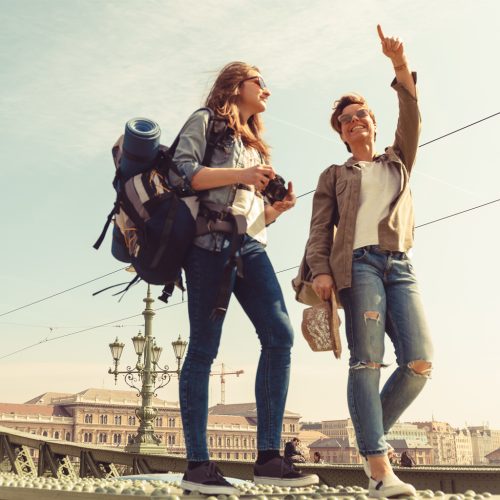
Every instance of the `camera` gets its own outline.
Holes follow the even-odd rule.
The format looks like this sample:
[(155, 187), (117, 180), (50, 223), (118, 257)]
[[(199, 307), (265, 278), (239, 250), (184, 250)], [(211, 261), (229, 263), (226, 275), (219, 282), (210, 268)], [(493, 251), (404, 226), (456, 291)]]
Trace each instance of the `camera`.
[(285, 180), (280, 176), (276, 174), (275, 178), (270, 180), (266, 187), (262, 192), (262, 194), (267, 200), (271, 205), (278, 201), (282, 201), (287, 195), (288, 191)]

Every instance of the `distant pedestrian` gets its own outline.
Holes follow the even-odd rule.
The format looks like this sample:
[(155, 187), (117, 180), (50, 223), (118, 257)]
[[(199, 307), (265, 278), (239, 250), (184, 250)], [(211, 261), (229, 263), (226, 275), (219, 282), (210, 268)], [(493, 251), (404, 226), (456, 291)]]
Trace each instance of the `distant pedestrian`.
[(286, 443), (284, 453), (285, 459), (290, 463), (302, 463), (307, 462), (302, 452), (299, 447), (300, 443), (299, 438), (295, 437), (292, 440)]
[(323, 458), (322, 460), (321, 455), (318, 451), (314, 452), (313, 461), (314, 463), (319, 464), (324, 463)]
[(415, 461), (414, 460), (407, 451), (404, 451), (401, 456), (401, 466), (404, 467), (412, 467), (415, 465)]

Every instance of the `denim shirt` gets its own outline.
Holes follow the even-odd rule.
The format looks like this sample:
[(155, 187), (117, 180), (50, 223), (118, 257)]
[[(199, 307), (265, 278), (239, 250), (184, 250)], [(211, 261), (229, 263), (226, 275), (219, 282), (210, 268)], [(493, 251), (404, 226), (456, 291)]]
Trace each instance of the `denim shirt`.
[[(227, 168), (241, 168), (253, 166), (263, 162), (260, 155), (248, 155), (248, 151), (240, 138), (228, 133), (214, 151), (209, 165), (202, 165), (207, 143), (207, 138), (210, 115), (208, 111), (201, 109), (191, 115), (181, 130), (178, 145), (174, 154), (173, 161), (179, 171), (182, 175), (183, 179), (171, 174), (169, 178), (170, 182), (177, 187), (183, 182), (191, 183), (193, 177), (204, 167)], [(237, 189), (236, 184), (197, 192), (201, 205), (205, 201), (230, 206), (232, 205)], [(222, 233), (212, 233), (195, 237), (194, 245), (208, 250), (220, 252), (227, 241), (226, 235)]]

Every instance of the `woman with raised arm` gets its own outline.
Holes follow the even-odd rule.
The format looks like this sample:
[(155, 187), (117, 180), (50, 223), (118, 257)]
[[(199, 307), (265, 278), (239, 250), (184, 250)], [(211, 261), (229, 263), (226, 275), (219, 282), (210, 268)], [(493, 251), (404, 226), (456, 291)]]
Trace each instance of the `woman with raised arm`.
[[(409, 181), (416, 157), (421, 123), (416, 90), (416, 74), (411, 72), (402, 41), (397, 38), (386, 37), (378, 25), (378, 31), (383, 53), (392, 63), (396, 75), (391, 87), (398, 93), (399, 116), (394, 143), (381, 154), (377, 153), (375, 142), (377, 127), (375, 115), (362, 96), (352, 93), (346, 94), (336, 101), (330, 123), (352, 155), (345, 163), (331, 166), (321, 174), (314, 197), (310, 233), (305, 260), (313, 279), (313, 289), (322, 300), (329, 300), (335, 290), (345, 311), (346, 335), (350, 352), (348, 386), (348, 404), (359, 450), (364, 459), (365, 470), (369, 478), (369, 495), (376, 497), (415, 495), (414, 487), (399, 480), (393, 471), (387, 455), (389, 448), (385, 437), (393, 425), (421, 391), (429, 378), (432, 366), (432, 346), (412, 264), (408, 252), (413, 245), (414, 217)], [(380, 392), (380, 372), (384, 365), (384, 341), (386, 332), (394, 346), (398, 365)]]
[[(206, 101), (206, 107), (193, 113), (181, 131), (173, 159), (173, 171), (169, 179), (174, 186), (197, 193), (200, 201), (199, 233), (185, 261), (190, 329), (189, 346), (180, 377), (180, 404), (188, 463), (181, 485), (186, 490), (212, 495), (238, 493), (237, 489), (227, 482), (211, 458), (207, 446), (208, 389), (211, 366), (218, 352), (225, 311), (231, 295), (235, 296), (255, 328), (261, 348), (255, 386), (257, 417), (257, 455), (254, 470), (255, 483), (288, 486), (305, 486), (319, 482), (317, 476), (302, 474), (280, 456), (282, 424), (288, 387), (293, 333), (280, 286), (266, 251), (266, 226), (295, 205), (296, 200), (291, 183), (277, 200), (266, 203), (261, 194), (276, 175), (270, 161), (269, 148), (263, 139), (261, 114), (265, 111), (270, 92), (257, 68), (241, 62), (234, 62), (225, 66), (217, 77)], [(242, 221), (235, 236), (235, 216)], [(236, 253), (233, 244), (239, 233), (241, 237)], [(225, 300), (219, 301), (221, 288), (225, 293)]]

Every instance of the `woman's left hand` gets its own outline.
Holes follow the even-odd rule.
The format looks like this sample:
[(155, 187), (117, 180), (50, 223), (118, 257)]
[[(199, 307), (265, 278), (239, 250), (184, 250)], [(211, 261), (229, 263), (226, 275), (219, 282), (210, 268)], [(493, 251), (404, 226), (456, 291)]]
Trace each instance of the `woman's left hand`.
[(285, 197), (282, 201), (277, 201), (271, 206), (280, 213), (282, 213), (294, 207), (296, 203), (297, 198), (293, 190), (293, 186), (292, 182), (288, 182), (288, 188), (287, 193)]

